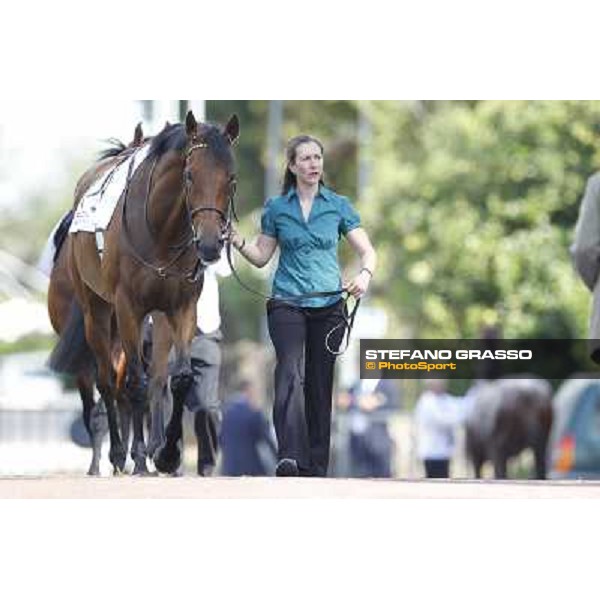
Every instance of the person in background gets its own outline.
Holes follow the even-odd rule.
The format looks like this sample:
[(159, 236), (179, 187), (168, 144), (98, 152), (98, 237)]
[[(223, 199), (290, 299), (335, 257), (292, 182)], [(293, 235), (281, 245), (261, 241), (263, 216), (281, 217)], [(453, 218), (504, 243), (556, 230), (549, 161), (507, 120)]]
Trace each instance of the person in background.
[(600, 273), (600, 171), (588, 178), (584, 195), (580, 205), (579, 214), (575, 229), (574, 240), (570, 250), (574, 266), (579, 276), (592, 295), (592, 303), (589, 324), (589, 355), (595, 363), (600, 364), (600, 288), (597, 284)]
[(392, 477), (392, 466), (395, 444), (389, 430), (388, 420), (392, 413), (399, 408), (399, 393), (394, 381), (386, 379), (364, 379), (357, 382), (350, 390), (351, 403), (349, 407), (350, 420), (349, 425), (349, 447), (351, 472), (353, 476), (379, 478)]
[(184, 401), (187, 409), (194, 413), (194, 429), (198, 444), (197, 473), (201, 476), (211, 476), (216, 464), (219, 445), (219, 433), (221, 421), (221, 410), (219, 394), (219, 382), (222, 359), (221, 344), (222, 340), (219, 289), (218, 277), (227, 277), (232, 273), (224, 250), (219, 260), (214, 264), (207, 266), (204, 273), (204, 282), (197, 306), (197, 330), (191, 345), (191, 363), (193, 375), (193, 382)]
[(274, 471), (276, 459), (276, 446), (268, 423), (260, 408), (255, 388), (250, 381), (243, 381), (238, 392), (227, 399), (224, 405), (220, 437), (221, 449), (221, 474), (225, 476), (262, 476), (271, 475)]
[(466, 406), (462, 398), (450, 395), (446, 390), (446, 381), (442, 379), (432, 379), (425, 382), (425, 389), (418, 400), (415, 409), (415, 422), (417, 430), (417, 456), (422, 460), (427, 478), (449, 478), (450, 462), (454, 453), (456, 440), (455, 433), (456, 427), (463, 423), (466, 417)]

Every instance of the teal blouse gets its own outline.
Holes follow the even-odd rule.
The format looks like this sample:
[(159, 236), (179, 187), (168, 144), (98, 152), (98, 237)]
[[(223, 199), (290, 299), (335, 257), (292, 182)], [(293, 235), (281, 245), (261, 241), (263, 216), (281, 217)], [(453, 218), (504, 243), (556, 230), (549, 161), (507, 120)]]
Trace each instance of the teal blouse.
[[(341, 236), (360, 226), (360, 217), (347, 198), (321, 185), (318, 194), (314, 199), (312, 209), (306, 221), (303, 216), (298, 196), (294, 187), (287, 194), (268, 199), (264, 207), (261, 220), (262, 233), (277, 240), (280, 248), (279, 261), (273, 283), (272, 296), (290, 296), (319, 291), (333, 291), (341, 288), (341, 276), (337, 252), (337, 246)], [(306, 307), (323, 307), (337, 302), (341, 295), (318, 298), (311, 298), (298, 301), (298, 305)]]

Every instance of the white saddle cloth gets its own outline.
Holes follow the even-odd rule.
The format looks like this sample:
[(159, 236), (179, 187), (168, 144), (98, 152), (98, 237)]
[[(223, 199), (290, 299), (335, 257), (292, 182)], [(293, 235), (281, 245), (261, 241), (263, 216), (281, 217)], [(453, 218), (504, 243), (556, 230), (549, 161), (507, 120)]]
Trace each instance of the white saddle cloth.
[(79, 231), (94, 232), (107, 229), (117, 204), (126, 186), (131, 165), (131, 174), (135, 173), (142, 161), (146, 158), (150, 145), (147, 144), (137, 150), (127, 159), (114, 168), (110, 169), (91, 185), (80, 201), (75, 212), (69, 231), (71, 233)]

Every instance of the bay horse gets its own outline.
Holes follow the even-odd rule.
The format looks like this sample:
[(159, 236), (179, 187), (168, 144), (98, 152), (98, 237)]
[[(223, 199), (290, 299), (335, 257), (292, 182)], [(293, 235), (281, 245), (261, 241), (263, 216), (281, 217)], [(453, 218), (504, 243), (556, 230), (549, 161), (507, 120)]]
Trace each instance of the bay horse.
[[(74, 376), (82, 403), (84, 425), (89, 435), (92, 448), (92, 458), (87, 473), (91, 475), (100, 475), (101, 443), (108, 430), (106, 413), (101, 403), (96, 403), (94, 399), (94, 388), (96, 377), (95, 359), (85, 341), (83, 329), (72, 324), (70, 330), (72, 335), (63, 340), (62, 348), (58, 348), (49, 361), (50, 366), (54, 368), (58, 353), (75, 351), (76, 355), (65, 361), (64, 355), (60, 361), (64, 364), (68, 361), (70, 368), (61, 370)], [(67, 230), (73, 211), (62, 221), (54, 237), (55, 254), (49, 280), (47, 299), (48, 314), (54, 331), (60, 336), (67, 327), (69, 322), (78, 311), (73, 306), (76, 301), (68, 264), (68, 249), (69, 241)], [(95, 174), (100, 174), (111, 168), (130, 150), (141, 146), (146, 140), (140, 123), (135, 128), (133, 141), (127, 146), (117, 140), (111, 140), (112, 146), (101, 153), (99, 161), (93, 168)], [(112, 359), (118, 374), (117, 385), (122, 431), (123, 436), (128, 429), (127, 415), (128, 413), (127, 400), (125, 396), (123, 372), (125, 365), (117, 336), (112, 342)]]
[[(161, 420), (153, 417), (150, 445), (157, 471), (175, 474), (181, 461), (182, 422), (184, 398), (192, 382), (190, 346), (196, 327), (196, 304), (202, 288), (204, 267), (218, 260), (229, 228), (235, 185), (235, 169), (232, 146), (239, 136), (239, 121), (234, 114), (224, 128), (198, 122), (189, 110), (184, 124), (167, 125), (152, 141), (147, 156), (130, 178), (104, 236), (104, 255), (99, 259), (94, 233), (80, 232), (70, 234), (69, 267), (78, 303), (82, 307), (86, 339), (95, 356), (97, 367), (97, 386), (107, 411), (110, 439), (109, 457), (115, 473), (123, 471), (126, 455), (119, 430), (115, 406), (115, 373), (111, 358), (111, 318), (115, 314), (120, 340), (127, 360), (127, 379), (132, 405), (134, 474), (147, 474), (147, 449), (144, 439), (143, 420), (146, 403), (147, 378), (142, 367), (141, 348), (141, 329), (144, 317), (152, 312), (154, 321), (150, 395), (152, 415), (163, 413), (155, 406), (163, 402), (163, 382), (168, 372), (168, 353), (172, 342), (175, 352), (174, 367), (170, 370), (173, 407), (170, 421), (164, 433)], [(80, 200), (89, 185), (76, 190), (76, 203)]]
[(473, 466), (475, 477), (480, 478), (483, 464), (489, 460), (493, 465), (495, 478), (504, 480), (507, 476), (507, 461), (527, 448), (533, 451), (535, 463), (535, 475), (537, 479), (546, 479), (546, 453), (553, 415), (551, 386), (546, 380), (534, 377), (526, 378), (503, 378), (493, 381), (480, 382), (471, 392), (473, 405), (466, 422), (465, 439), (467, 457)]

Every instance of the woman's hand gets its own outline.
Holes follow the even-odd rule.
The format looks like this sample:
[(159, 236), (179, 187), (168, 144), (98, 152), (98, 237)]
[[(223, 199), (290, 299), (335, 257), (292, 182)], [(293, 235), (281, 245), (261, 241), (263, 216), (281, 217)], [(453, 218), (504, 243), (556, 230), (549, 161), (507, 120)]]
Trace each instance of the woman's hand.
[(351, 294), (354, 298), (358, 299), (362, 297), (366, 292), (370, 284), (371, 276), (366, 270), (363, 270), (349, 282), (344, 283), (343, 288)]
[(240, 254), (243, 257), (255, 266), (261, 268), (270, 260), (274, 253), (277, 246), (277, 239), (260, 234), (253, 240), (247, 240), (237, 232), (233, 226), (231, 226), (225, 238)]
[(230, 226), (230, 228), (226, 235), (225, 240), (231, 243), (235, 249), (239, 251), (245, 244), (245, 239), (237, 232), (233, 226)]

